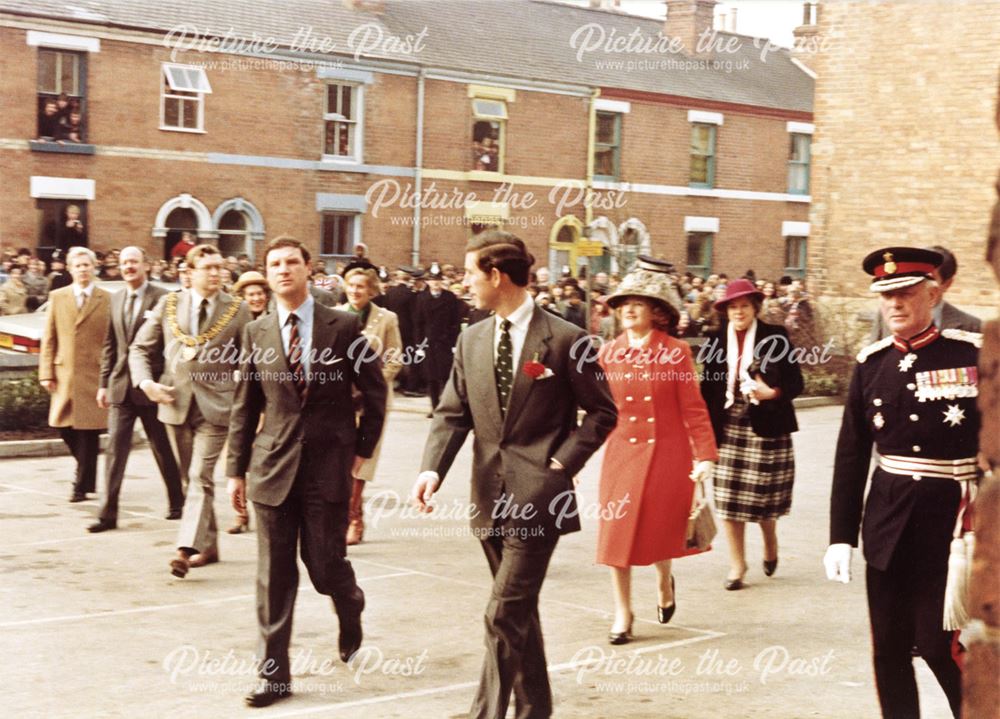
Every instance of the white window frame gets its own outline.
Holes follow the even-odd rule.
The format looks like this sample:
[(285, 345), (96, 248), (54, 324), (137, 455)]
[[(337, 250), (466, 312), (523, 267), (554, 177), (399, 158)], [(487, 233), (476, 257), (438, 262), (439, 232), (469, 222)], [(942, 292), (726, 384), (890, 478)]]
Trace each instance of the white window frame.
[[(330, 80), (324, 83), (322, 137), (322, 161), (346, 164), (361, 164), (363, 160), (364, 83), (336, 80)], [(327, 154), (326, 149), (326, 126), (327, 122), (353, 123), (353, 140), (349, 155)], [(351, 103), (355, 115), (354, 119), (345, 118), (342, 114), (328, 111), (329, 90), (331, 86), (344, 87), (350, 87), (352, 94)]]
[[(507, 100), (503, 98), (476, 95), (471, 98), (472, 102), (473, 126), (478, 122), (496, 122), (499, 126), (499, 133), (497, 153), (497, 171), (471, 170), (475, 172), (485, 172), (490, 175), (501, 174), (505, 171), (506, 137), (506, 126), (508, 119)], [(477, 103), (496, 103), (500, 106), (501, 112), (487, 112), (488, 108), (482, 107)]]
[[(204, 95), (213, 93), (203, 66), (185, 65), (173, 63), (162, 63), (160, 75), (160, 122), (159, 129), (165, 131), (204, 134)], [(179, 102), (181, 110), (179, 116), (182, 121), (184, 103), (194, 101), (197, 108), (197, 126), (193, 128), (181, 126), (166, 126), (166, 115), (165, 111), (167, 100), (175, 100)], [(186, 87), (180, 86), (170, 71), (181, 70), (188, 72), (195, 72), (197, 77), (197, 84), (190, 84)]]

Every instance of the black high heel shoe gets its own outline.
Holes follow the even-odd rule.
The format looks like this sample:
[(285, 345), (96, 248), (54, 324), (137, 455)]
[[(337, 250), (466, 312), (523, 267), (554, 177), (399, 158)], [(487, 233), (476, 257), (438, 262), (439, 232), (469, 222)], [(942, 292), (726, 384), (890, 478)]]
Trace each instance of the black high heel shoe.
[(773, 575), (776, 570), (778, 563), (778, 559), (776, 558), (773, 560), (763, 560), (763, 570), (765, 575), (769, 577)]
[(666, 607), (657, 606), (657, 613), (659, 624), (668, 624), (675, 612), (677, 604), (676, 599), (675, 581), (673, 575), (671, 575), (671, 584), (673, 599), (670, 605)]
[(743, 579), (747, 571), (746, 565), (744, 564), (743, 570), (739, 577), (731, 579), (727, 578), (724, 583), (724, 588), (729, 591), (741, 590), (744, 586)]
[(608, 636), (609, 644), (614, 645), (622, 645), (628, 643), (632, 638), (632, 627), (634, 619), (634, 615), (629, 621), (628, 628), (623, 632), (610, 632)]

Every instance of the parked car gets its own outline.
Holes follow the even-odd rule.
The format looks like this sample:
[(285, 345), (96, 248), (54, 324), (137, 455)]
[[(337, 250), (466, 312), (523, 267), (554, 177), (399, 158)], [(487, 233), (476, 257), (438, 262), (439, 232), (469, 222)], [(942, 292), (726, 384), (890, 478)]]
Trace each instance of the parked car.
[[(48, 303), (46, 302), (34, 312), (12, 315), (0, 316), (0, 367), (3, 367), (3, 354), (15, 352), (36, 355), (40, 353), (40, 347), (45, 325), (45, 315)], [(127, 285), (124, 281), (105, 281), (97, 280), (97, 286), (111, 293), (118, 291)], [(180, 290), (180, 284), (150, 280), (152, 284), (170, 291)], [(23, 366), (23, 362), (19, 362), (18, 366)], [(37, 366), (37, 360), (32, 364)]]

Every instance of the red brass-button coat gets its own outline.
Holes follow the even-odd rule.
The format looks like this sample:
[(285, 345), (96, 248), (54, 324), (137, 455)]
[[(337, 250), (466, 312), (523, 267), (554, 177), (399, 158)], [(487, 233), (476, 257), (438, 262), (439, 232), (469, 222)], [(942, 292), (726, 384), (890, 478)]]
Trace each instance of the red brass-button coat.
[[(709, 415), (701, 395), (691, 350), (686, 343), (654, 329), (645, 350), (630, 350), (625, 333), (602, 350), (601, 361), (619, 412), (618, 425), (607, 441), (600, 479), (599, 500), (602, 509), (597, 544), (597, 563), (621, 567), (647, 564), (695, 553), (685, 547), (686, 526), (695, 485), (689, 477), (693, 459), (717, 461), (718, 455)], [(653, 361), (637, 361), (640, 352)]]

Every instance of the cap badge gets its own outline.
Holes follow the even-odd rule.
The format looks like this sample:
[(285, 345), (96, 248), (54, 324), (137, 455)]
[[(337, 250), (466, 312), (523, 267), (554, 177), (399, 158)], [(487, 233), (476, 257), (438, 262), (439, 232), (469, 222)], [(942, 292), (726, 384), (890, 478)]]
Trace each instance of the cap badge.
[(890, 252), (885, 252), (883, 256), (885, 261), (884, 268), (885, 273), (889, 274), (893, 274), (897, 271), (897, 266), (893, 259), (893, 254)]

